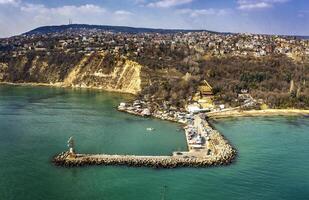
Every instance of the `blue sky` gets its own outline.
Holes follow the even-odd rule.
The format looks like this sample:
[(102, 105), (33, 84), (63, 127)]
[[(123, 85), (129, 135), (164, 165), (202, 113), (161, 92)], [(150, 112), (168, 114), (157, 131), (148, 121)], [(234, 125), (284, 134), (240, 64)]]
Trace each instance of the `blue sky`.
[(242, 32), (276, 34), (303, 35), (309, 35), (309, 0), (92, 0), (88, 1), (84, 0), (52, 0), (48, 1), (38, 0), (0, 0), (0, 37), (4, 37), (19, 34), (37, 27), (45, 25), (52, 25), (67, 24), (70, 18), (75, 23), (122, 25), (138, 27), (167, 28), (204, 29), (217, 31), (232, 32)]

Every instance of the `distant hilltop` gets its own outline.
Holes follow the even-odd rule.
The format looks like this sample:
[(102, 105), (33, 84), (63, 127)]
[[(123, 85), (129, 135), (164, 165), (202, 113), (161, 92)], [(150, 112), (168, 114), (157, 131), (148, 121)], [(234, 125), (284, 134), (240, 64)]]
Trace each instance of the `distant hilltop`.
[[(70, 24), (66, 25), (60, 25), (44, 26), (36, 28), (21, 35), (38, 35), (42, 34), (61, 33), (69, 31), (71, 32), (74, 31), (96, 31), (94, 30), (103, 31), (108, 31), (116, 33), (127, 33), (131, 34), (148, 33), (171, 34), (175, 33), (202, 32), (206, 32), (210, 33), (226, 35), (231, 34), (235, 34), (237, 33), (225, 32), (220, 32), (202, 29), (173, 29), (151, 28), (136, 27), (122, 26), (100, 25), (80, 24)], [(290, 36), (294, 37), (298, 39), (304, 39), (308, 40), (309, 36), (284, 35), (280, 35), (283, 36)], [(267, 34), (261, 34), (264, 35), (269, 35)]]
[(93, 30), (106, 31), (114, 32), (129, 33), (133, 34), (144, 33), (155, 33), (166, 34), (170, 33), (187, 32), (202, 32), (202, 31), (211, 33), (224, 34), (229, 34), (227, 33), (222, 33), (213, 31), (205, 30), (199, 30), (177, 29), (167, 29), (145, 28), (132, 27), (122, 26), (118, 26), (100, 25), (78, 24), (71, 24), (67, 25), (61, 25), (45, 26), (39, 27), (28, 32), (24, 33), (24, 35), (43, 34), (62, 32), (71, 31)]

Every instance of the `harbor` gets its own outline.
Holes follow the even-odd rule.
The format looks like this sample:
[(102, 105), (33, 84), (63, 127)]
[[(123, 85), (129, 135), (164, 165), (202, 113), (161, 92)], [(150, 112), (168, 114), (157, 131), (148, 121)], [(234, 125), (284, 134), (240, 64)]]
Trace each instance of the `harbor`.
[(124, 166), (141, 167), (164, 168), (189, 167), (207, 167), (231, 164), (236, 155), (236, 151), (223, 136), (209, 125), (203, 114), (193, 115), (192, 120), (187, 120), (184, 129), (188, 149), (185, 151), (176, 151), (171, 153), (171, 155), (163, 156), (151, 156), (129, 155), (119, 155), (97, 154), (84, 154), (75, 152), (74, 147), (74, 143), (72, 138), (69, 139), (68, 144), (69, 149), (67, 152), (63, 152), (53, 158), (53, 163), (58, 166), (69, 167), (74, 167), (96, 165), (115, 165)]
[[(108, 166), (94, 164), (68, 167), (56, 166), (51, 162), (53, 157), (63, 151), (67, 151), (66, 144), (69, 137), (74, 136), (76, 154), (100, 154), (161, 155), (172, 155), (172, 151), (187, 151), (185, 133), (182, 124), (137, 117), (120, 112), (114, 110), (120, 103), (118, 94), (106, 93), (92, 91), (92, 96), (86, 91), (72, 91), (65, 89), (34, 87), (0, 86), (1, 95), (0, 104), (3, 109), (0, 115), (1, 138), (0, 147), (3, 156), (0, 162), (2, 176), (1, 199), (27, 200), (36, 199), (53, 199), (57, 200), (72, 199), (80, 200), (89, 199), (121, 200), (126, 199), (143, 200), (150, 195), (149, 200), (159, 200), (163, 186), (167, 186), (166, 199), (186, 200), (191, 199), (209, 199), (218, 200), (225, 199), (228, 195), (233, 200), (257, 199), (255, 200), (278, 199), (279, 192), (287, 200), (307, 198), (307, 190), (303, 186), (309, 184), (308, 172), (309, 161), (308, 157), (309, 125), (308, 117), (265, 117), (211, 120), (210, 125), (224, 135), (233, 146), (237, 148), (237, 156), (232, 164), (225, 166), (201, 167), (180, 167), (176, 168), (130, 167), (126, 165), (116, 166), (112, 165)], [(33, 113), (26, 109), (16, 109), (8, 101), (33, 109)], [(148, 127), (156, 128), (153, 132), (146, 131)], [(54, 107), (60, 108), (55, 116)], [(64, 91), (71, 91), (63, 95), (58, 95)], [(248, 184), (248, 180), (253, 181), (254, 185)], [(41, 97), (55, 97), (48, 100)], [(37, 101), (27, 101), (31, 97)], [(84, 120), (86, 112), (88, 119)], [(69, 105), (64, 107), (63, 102)], [(82, 124), (82, 120), (88, 121)]]

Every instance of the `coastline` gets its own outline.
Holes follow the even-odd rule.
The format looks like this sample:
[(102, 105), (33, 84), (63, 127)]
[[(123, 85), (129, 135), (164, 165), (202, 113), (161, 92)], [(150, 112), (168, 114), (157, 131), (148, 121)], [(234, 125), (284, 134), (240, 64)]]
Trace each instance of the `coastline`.
[(43, 87), (50, 87), (61, 88), (80, 89), (88, 89), (101, 91), (119, 93), (133, 95), (135, 96), (137, 94), (131, 92), (120, 90), (122, 89), (114, 89), (101, 87), (87, 86), (70, 86), (66, 85), (62, 82), (52, 83), (44, 83), (26, 82), (21, 83), (5, 82), (0, 82), (0, 85), (7, 85), (20, 86), (24, 86)]
[(5, 82), (0, 82), (0, 85), (6, 85), (21, 86), (39, 86), (54, 87), (64, 87), (62, 88), (67, 87), (65, 86), (61, 83), (52, 83), (54, 84), (48, 83), (43, 83), (27, 82), (19, 83), (9, 82), (3, 81)]
[[(254, 110), (244, 110), (242, 111), (238, 110), (234, 110), (220, 111), (210, 112), (206, 114), (207, 117), (213, 119), (225, 118), (236, 117), (259, 117), (266, 116), (264, 117), (271, 116), (309, 116), (309, 110), (301, 109), (290, 109), (286, 108), (288, 109), (276, 109)], [(99, 87), (88, 87), (68, 86), (63, 83), (64, 82), (50, 83), (43, 83), (27, 82), (19, 83), (7, 82), (3, 81), (5, 82), (0, 82), (0, 85), (26, 86), (28, 86), (41, 87), (39, 86), (48, 87), (67, 88), (76, 89), (90, 89), (108, 92), (111, 92), (127, 94), (135, 96), (136, 94), (134, 93), (126, 92), (122, 90), (111, 89), (107, 88)], [(167, 119), (163, 119), (157, 116), (153, 116), (153, 117), (173, 122), (179, 122), (177, 121)], [(133, 114), (138, 115), (138, 114), (133, 113), (133, 112), (129, 114)]]
[(267, 109), (263, 110), (247, 110), (243, 111), (237, 110), (229, 111), (211, 112), (207, 113), (207, 117), (213, 119), (225, 118), (236, 117), (257, 117), (280, 116), (309, 116), (309, 110), (295, 109)]

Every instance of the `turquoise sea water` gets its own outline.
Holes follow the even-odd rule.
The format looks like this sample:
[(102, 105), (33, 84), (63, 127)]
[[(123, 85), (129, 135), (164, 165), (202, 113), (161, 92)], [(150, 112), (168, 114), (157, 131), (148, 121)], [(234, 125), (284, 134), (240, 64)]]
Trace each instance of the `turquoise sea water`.
[[(173, 199), (178, 200), (201, 199), (206, 200), (233, 199), (262, 199), (309, 199), (309, 118), (293, 117), (250, 118), (221, 120), (213, 123), (231, 142), (238, 150), (237, 162), (229, 166), (213, 168), (199, 169), (189, 168), (162, 170), (143, 168), (113, 167), (105, 167), (63, 168), (53, 166), (50, 162), (52, 156), (66, 149), (66, 142), (69, 136), (74, 136), (77, 146), (77, 151), (84, 153), (143, 154), (167, 155), (176, 150), (185, 150), (186, 146), (183, 132), (179, 130), (180, 126), (173, 123), (152, 119), (140, 118), (116, 111), (115, 107), (120, 101), (131, 97), (123, 95), (94, 91), (61, 89), (38, 87), (0, 86), (0, 200), (31, 200), (35, 199), (68, 200), (72, 199), (77, 200), (87, 199), (120, 200), (124, 199), (145, 200)], [(149, 127), (156, 128), (154, 132), (145, 131)]]

